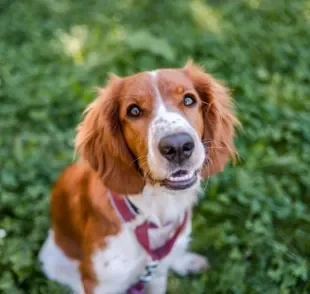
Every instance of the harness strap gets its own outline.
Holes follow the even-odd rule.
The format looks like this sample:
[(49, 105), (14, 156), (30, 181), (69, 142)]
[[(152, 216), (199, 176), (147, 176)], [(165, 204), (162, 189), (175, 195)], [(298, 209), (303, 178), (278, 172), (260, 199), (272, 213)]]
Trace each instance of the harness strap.
[[(151, 249), (150, 245), (149, 236), (149, 229), (155, 229), (159, 227), (153, 223), (146, 221), (140, 225), (135, 228), (135, 234), (137, 239), (139, 243), (149, 255), (155, 264), (162, 259), (168, 255), (172, 249), (178, 237), (185, 228), (188, 218), (188, 211), (186, 211), (183, 218), (182, 222), (175, 231), (173, 235), (165, 244), (160, 247), (155, 249)], [(109, 194), (111, 204), (113, 208), (119, 216), (124, 222), (129, 222), (135, 218), (139, 212), (137, 208), (131, 203), (127, 197), (117, 195), (111, 191)], [(149, 276), (147, 275), (144, 279), (140, 278), (140, 281), (131, 287), (126, 293), (129, 294), (144, 294), (144, 284), (147, 280)], [(151, 273), (151, 267), (154, 265), (149, 265), (146, 267)]]
[[(180, 234), (184, 229), (186, 225), (188, 217), (188, 212), (186, 211), (182, 222), (180, 226), (176, 230), (171, 238), (162, 246), (153, 250), (150, 247), (149, 237), (148, 230), (158, 228), (158, 226), (154, 224), (147, 221), (140, 225), (136, 227), (135, 232), (136, 237), (140, 244), (153, 260), (157, 261), (162, 259), (169, 254), (176, 240)], [(127, 197), (120, 196), (110, 191), (110, 200), (112, 205), (115, 210), (119, 215), (125, 222), (129, 222), (135, 218), (138, 213), (138, 209), (131, 203)]]
[(138, 240), (140, 244), (151, 257), (153, 261), (158, 261), (162, 259), (169, 254), (177, 239), (180, 234), (184, 229), (186, 225), (188, 217), (188, 212), (186, 212), (182, 222), (181, 224), (176, 230), (173, 235), (165, 244), (158, 248), (152, 250), (150, 247), (148, 232), (149, 227), (147, 222), (146, 224), (146, 222), (142, 224), (135, 229), (135, 233)]
[(111, 204), (120, 217), (125, 222), (129, 222), (135, 218), (138, 213), (137, 214), (138, 209), (133, 207), (133, 206), (127, 197), (121, 196), (118, 195), (112, 192), (110, 192), (110, 200)]

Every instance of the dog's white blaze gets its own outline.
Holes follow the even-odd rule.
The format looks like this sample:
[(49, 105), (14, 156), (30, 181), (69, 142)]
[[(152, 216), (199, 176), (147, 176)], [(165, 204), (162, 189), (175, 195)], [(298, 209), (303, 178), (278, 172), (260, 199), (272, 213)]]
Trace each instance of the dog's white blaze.
[(156, 102), (155, 106), (157, 109), (157, 116), (165, 113), (168, 111), (164, 103), (159, 90), (158, 88), (157, 81), (157, 71), (151, 71), (150, 74), (152, 78), (153, 82), (153, 86), (155, 93)]
[(170, 172), (167, 165), (167, 161), (160, 153), (158, 149), (158, 143), (165, 136), (182, 132), (188, 133), (194, 139), (195, 147), (193, 154), (189, 160), (188, 163), (190, 169), (195, 170), (202, 166), (204, 159), (204, 149), (200, 139), (194, 128), (190, 124), (183, 115), (175, 111), (169, 109), (165, 104), (158, 87), (158, 71), (153, 71), (149, 73), (152, 79), (153, 87), (155, 95), (155, 104), (154, 102), (155, 115), (150, 124), (148, 138), (148, 162), (152, 176), (156, 179), (163, 179), (170, 176)]

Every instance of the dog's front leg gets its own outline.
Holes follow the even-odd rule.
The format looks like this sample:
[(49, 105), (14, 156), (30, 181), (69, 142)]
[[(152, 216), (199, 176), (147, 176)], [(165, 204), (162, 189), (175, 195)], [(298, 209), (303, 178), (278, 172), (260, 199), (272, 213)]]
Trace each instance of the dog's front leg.
[(201, 255), (195, 253), (189, 252), (184, 251), (182, 255), (178, 256), (173, 262), (171, 266), (172, 270), (176, 272), (177, 274), (182, 275), (186, 275), (191, 273), (194, 274), (199, 273), (209, 268), (209, 266), (207, 258)]
[(190, 217), (188, 223), (184, 232), (177, 241), (173, 252), (173, 256), (170, 267), (173, 271), (180, 275), (186, 275), (191, 273), (195, 274), (203, 271), (208, 269), (209, 267), (208, 259), (201, 255), (188, 251), (188, 246), (190, 241), (191, 227), (191, 221)]

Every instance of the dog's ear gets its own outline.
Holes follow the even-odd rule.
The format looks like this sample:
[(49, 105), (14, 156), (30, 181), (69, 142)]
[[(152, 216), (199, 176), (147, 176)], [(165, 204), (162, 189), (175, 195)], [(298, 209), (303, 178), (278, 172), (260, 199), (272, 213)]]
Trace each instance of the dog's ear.
[(201, 98), (203, 105), (203, 109), (204, 129), (202, 141), (206, 149), (206, 163), (202, 173), (203, 177), (208, 177), (223, 170), (229, 158), (235, 159), (236, 155), (235, 147), (233, 141), (235, 133), (235, 128), (239, 123), (233, 111), (233, 102), (229, 90), (225, 87), (209, 74), (204, 72), (201, 68), (189, 61), (184, 68), (185, 73), (192, 81), (196, 90)]
[(75, 144), (76, 150), (84, 160), (88, 161), (91, 167), (96, 171), (106, 187), (117, 193), (124, 194), (136, 194), (142, 191), (144, 184), (144, 179), (139, 173), (138, 168), (132, 155), (128, 148), (124, 138), (119, 120), (119, 98), (122, 87), (122, 79), (113, 75), (110, 80), (106, 88), (99, 90), (99, 97), (86, 109), (84, 119), (78, 126)]

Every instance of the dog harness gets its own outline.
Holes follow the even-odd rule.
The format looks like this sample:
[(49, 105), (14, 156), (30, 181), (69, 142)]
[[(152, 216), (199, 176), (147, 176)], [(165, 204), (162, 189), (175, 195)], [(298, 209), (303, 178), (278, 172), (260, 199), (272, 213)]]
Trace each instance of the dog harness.
[[(150, 245), (149, 236), (149, 229), (155, 229), (159, 227), (152, 222), (146, 221), (140, 225), (135, 228), (135, 235), (139, 243), (147, 253), (151, 259), (151, 262), (145, 267), (145, 271), (140, 277), (137, 283), (132, 286), (127, 290), (127, 294), (144, 294), (144, 285), (150, 281), (158, 265), (159, 261), (168, 255), (172, 249), (177, 239), (180, 234), (185, 228), (187, 222), (188, 216), (187, 210), (181, 223), (177, 228), (171, 238), (167, 240), (167, 242), (160, 247), (155, 249), (151, 249)], [(113, 208), (124, 222), (129, 222), (133, 220), (139, 213), (138, 208), (126, 197), (122, 196), (122, 197), (110, 191), (110, 201)]]

